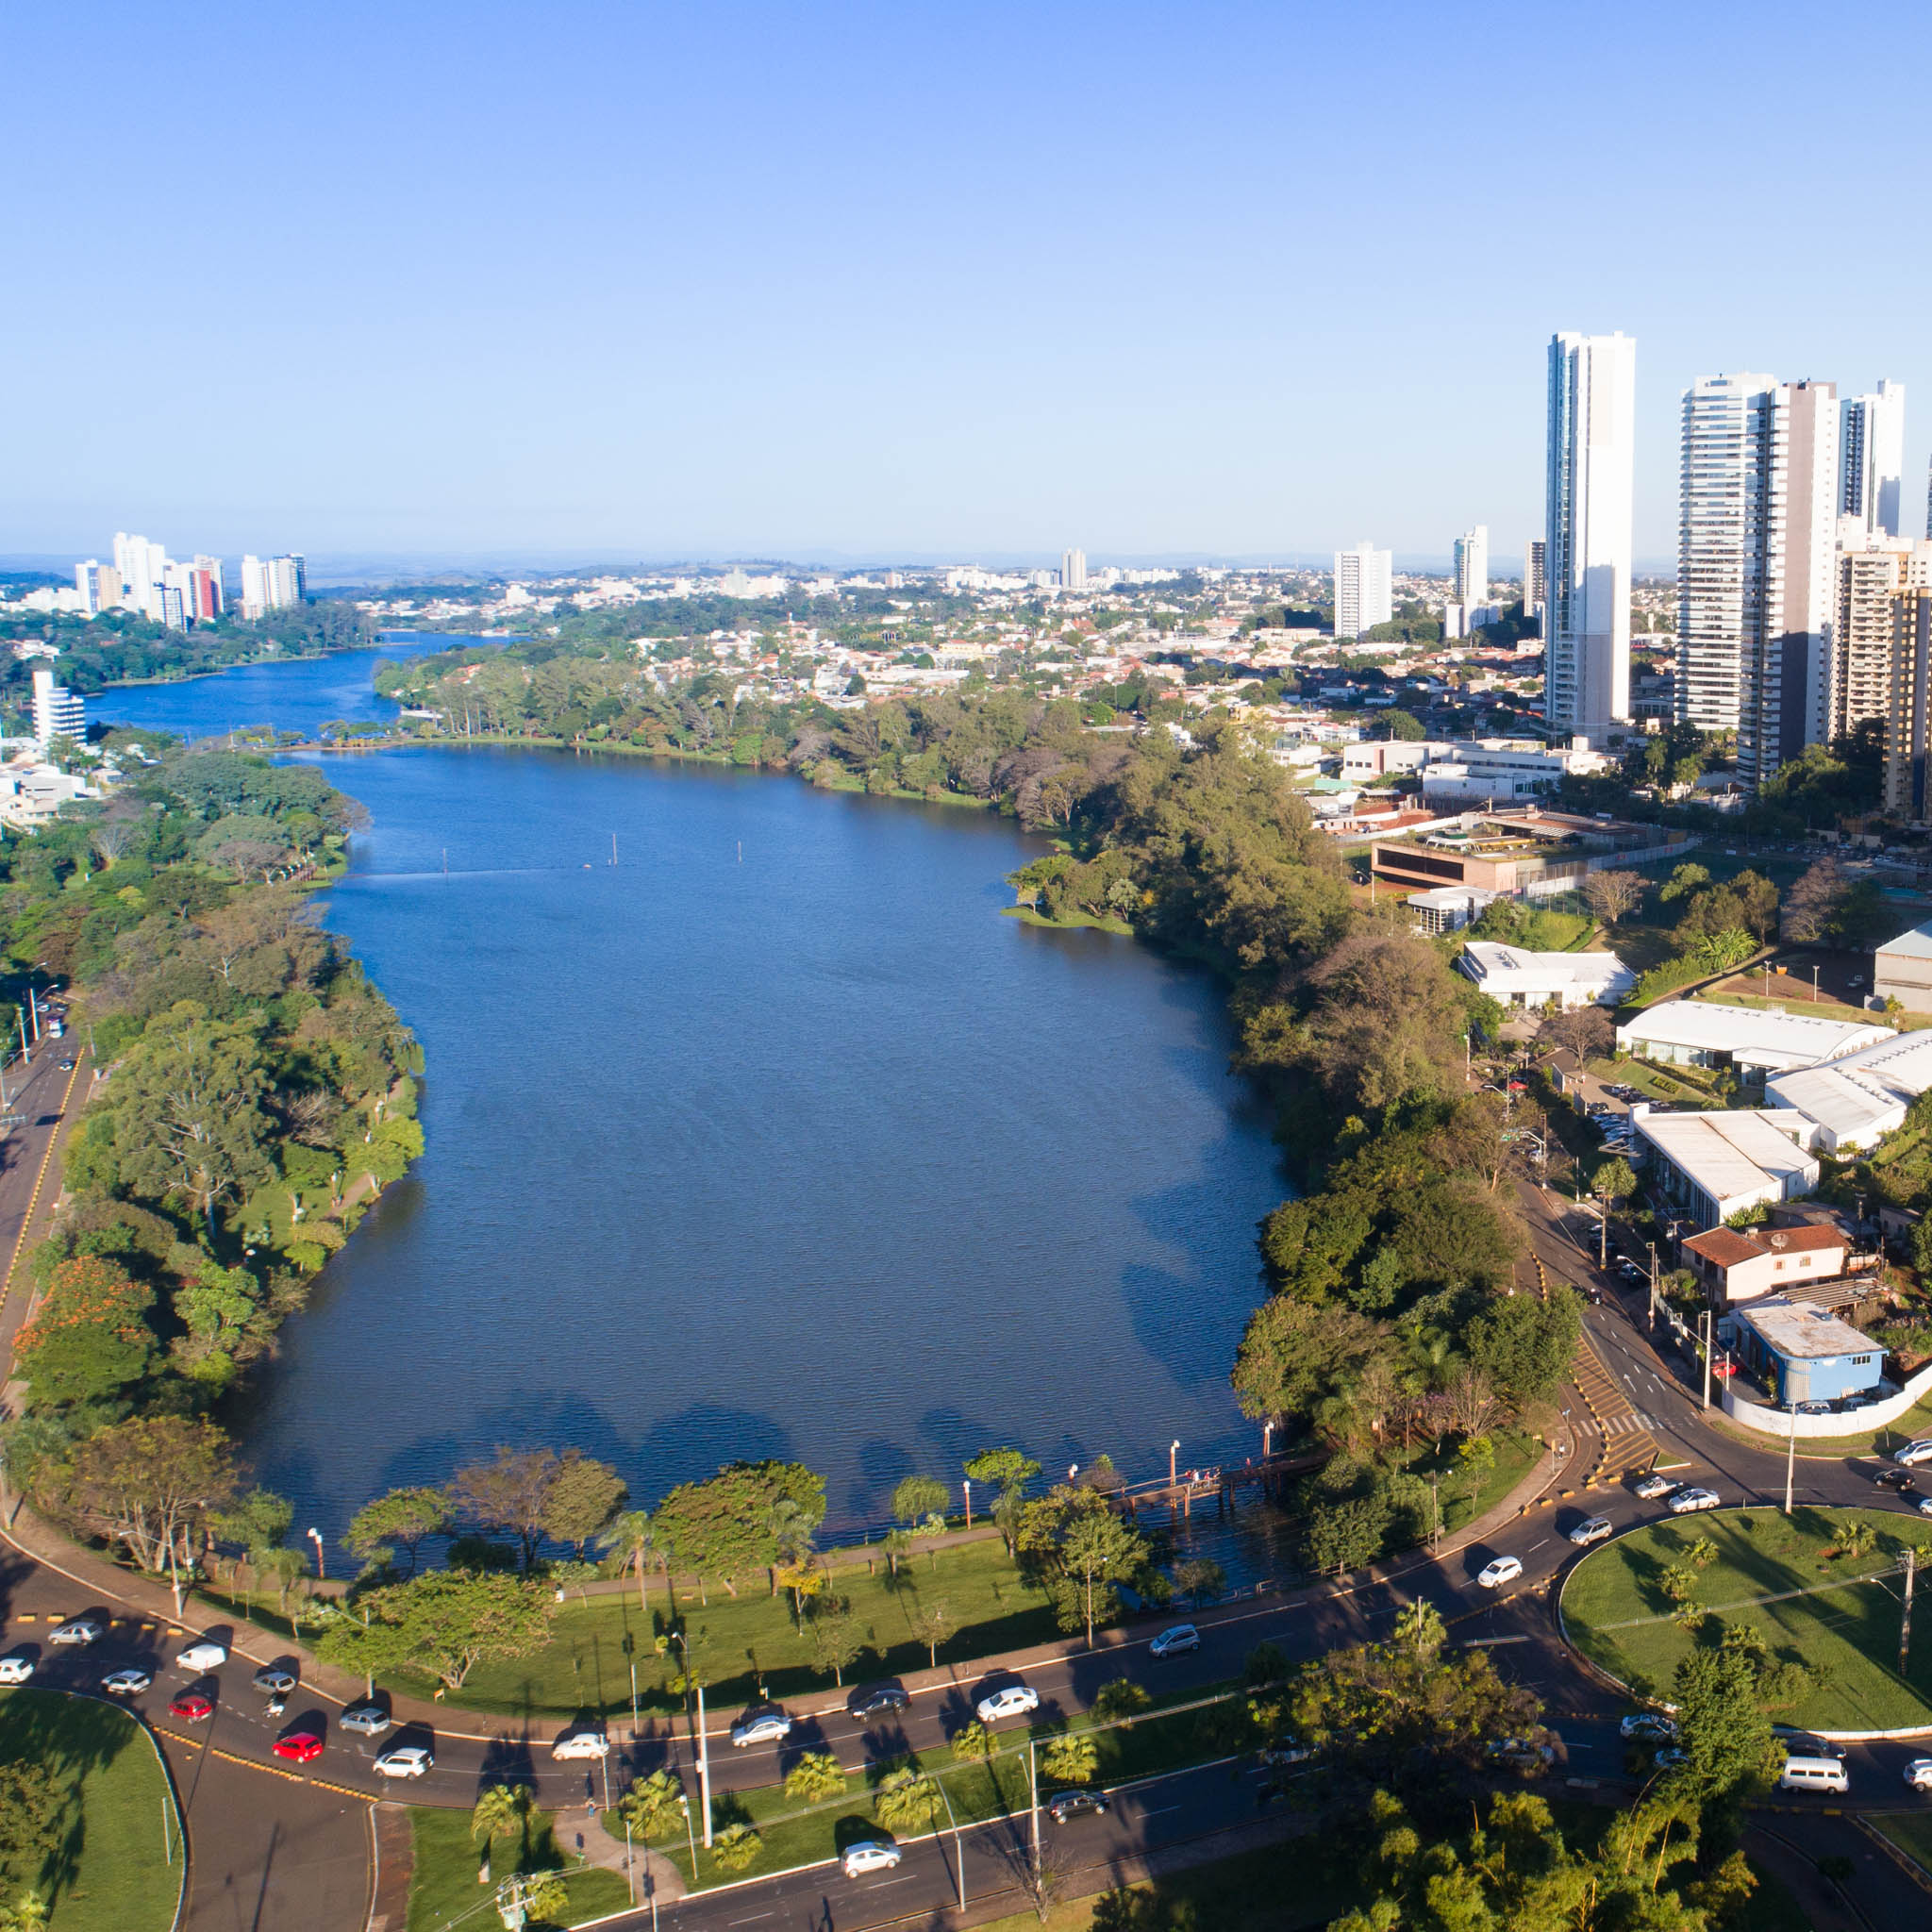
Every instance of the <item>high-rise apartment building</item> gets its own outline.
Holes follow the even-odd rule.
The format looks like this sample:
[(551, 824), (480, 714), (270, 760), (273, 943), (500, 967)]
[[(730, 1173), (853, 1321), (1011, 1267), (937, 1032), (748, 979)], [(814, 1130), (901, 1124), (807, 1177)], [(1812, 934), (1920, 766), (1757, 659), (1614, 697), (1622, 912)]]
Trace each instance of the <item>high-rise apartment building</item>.
[(1454, 547), (1453, 597), (1468, 613), (1489, 602), (1489, 545), (1487, 525), (1476, 525), (1457, 539)]
[(35, 740), (43, 752), (58, 738), (67, 738), (78, 744), (84, 743), (86, 730), (84, 699), (56, 683), (53, 669), (43, 665), (35, 667), (32, 675), (32, 711)]
[(1839, 419), (1836, 391), (1829, 383), (1782, 384), (1770, 375), (1746, 375), (1701, 379), (1683, 397), (1675, 711), (1678, 719), (1706, 731), (1736, 730), (1740, 778), (1757, 785), (1826, 732), (1838, 587), (1833, 554)]
[(1903, 475), (1905, 389), (1902, 384), (1881, 379), (1876, 393), (1844, 398), (1840, 409), (1840, 449), (1841, 475), (1839, 503), (1840, 514), (1861, 519), (1867, 531), (1897, 537), (1902, 533), (1904, 507)]
[(1904, 589), (1932, 589), (1932, 541), (1867, 534), (1859, 518), (1841, 519), (1836, 558), (1837, 595), (1825, 738), (1836, 741), (1872, 720), (1886, 722), (1890, 705), (1897, 593)]
[(113, 564), (103, 565), (93, 558), (75, 566), (76, 590), (82, 601), (85, 613), (92, 616), (117, 607), (122, 600), (123, 587), (118, 571)]
[(1544, 539), (1528, 540), (1525, 545), (1523, 603), (1524, 619), (1540, 621), (1547, 597), (1546, 558), (1546, 544)]
[(1078, 591), (1087, 589), (1087, 566), (1084, 551), (1075, 548), (1063, 551), (1060, 573), (1061, 588), (1071, 591)]
[(164, 546), (140, 536), (117, 531), (113, 545), (114, 564), (121, 585), (119, 608), (135, 611), (156, 622), (165, 622), (165, 585), (168, 558)]
[(1392, 618), (1392, 553), (1375, 550), (1367, 540), (1351, 551), (1334, 553), (1334, 637), (1357, 639), (1374, 626)]
[(1629, 717), (1629, 610), (1634, 471), (1634, 338), (1558, 332), (1550, 342), (1548, 360), (1548, 431), (1545, 551), (1545, 701), (1547, 721), (1557, 731), (1602, 744), (1612, 724)]
[(1893, 651), (1889, 680), (1884, 807), (1889, 814), (1917, 823), (1927, 820), (1928, 750), (1932, 750), (1932, 587), (1905, 587), (1893, 592)]
[(287, 555), (264, 559), (244, 554), (242, 565), (241, 592), (241, 615), (245, 619), (257, 619), (273, 609), (299, 606), (306, 598), (306, 565), (300, 555)]

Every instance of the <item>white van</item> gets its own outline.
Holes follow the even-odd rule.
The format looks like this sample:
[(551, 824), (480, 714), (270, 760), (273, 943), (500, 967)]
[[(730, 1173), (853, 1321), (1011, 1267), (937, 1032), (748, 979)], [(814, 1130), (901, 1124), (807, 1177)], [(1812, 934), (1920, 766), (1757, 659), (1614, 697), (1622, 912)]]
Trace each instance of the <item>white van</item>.
[(1787, 1758), (1778, 1781), (1781, 1790), (1807, 1790), (1842, 1794), (1848, 1790), (1848, 1779), (1844, 1763), (1834, 1758), (1807, 1756), (1791, 1756)]

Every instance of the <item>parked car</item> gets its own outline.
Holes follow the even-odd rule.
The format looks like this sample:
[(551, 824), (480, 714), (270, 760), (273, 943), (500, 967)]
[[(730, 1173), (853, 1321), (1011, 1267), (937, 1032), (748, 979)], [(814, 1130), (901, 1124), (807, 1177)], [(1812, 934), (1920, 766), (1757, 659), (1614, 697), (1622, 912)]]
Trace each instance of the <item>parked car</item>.
[(282, 1666), (269, 1665), (257, 1670), (253, 1675), (252, 1682), (257, 1689), (269, 1693), (286, 1695), (296, 1688), (297, 1679), (294, 1674)]
[(1909, 1442), (1892, 1452), (1892, 1460), (1901, 1465), (1910, 1467), (1932, 1461), (1932, 1438)]
[(212, 1700), (203, 1692), (188, 1691), (175, 1696), (169, 1705), (169, 1713), (175, 1717), (192, 1722), (206, 1720), (211, 1716), (214, 1708)]
[(35, 1658), (16, 1653), (0, 1657), (0, 1684), (19, 1684), (26, 1682), (33, 1675), (36, 1666)]
[(1857, 1391), (1842, 1398), (1839, 1405), (1840, 1412), (1852, 1413), (1875, 1405), (1880, 1398), (1870, 1391)]
[(1151, 1657), (1162, 1658), (1198, 1650), (1202, 1641), (1197, 1627), (1190, 1624), (1179, 1624), (1164, 1629), (1152, 1640), (1149, 1646)]
[(600, 1730), (582, 1728), (566, 1733), (552, 1744), (553, 1759), (560, 1760), (603, 1758), (608, 1752), (608, 1739)]
[(858, 1723), (865, 1724), (879, 1716), (900, 1712), (909, 1707), (910, 1696), (903, 1688), (893, 1683), (855, 1689), (847, 1698), (847, 1714)]
[(847, 1879), (872, 1873), (893, 1869), (902, 1860), (903, 1851), (896, 1843), (881, 1840), (861, 1840), (847, 1846), (841, 1856), (841, 1872)]
[(1917, 1484), (1913, 1475), (1901, 1469), (1882, 1470), (1874, 1476), (1874, 1486), (1904, 1495), (1916, 1493)]
[(1774, 1726), (1774, 1731), (1780, 1743), (1789, 1755), (1828, 1757), (1842, 1759), (1847, 1756), (1844, 1747), (1834, 1741), (1806, 1731), (1785, 1727)]
[(1833, 1404), (1827, 1401), (1818, 1400), (1808, 1400), (1795, 1404), (1795, 1413), (1804, 1416), (1820, 1416), (1828, 1415), (1834, 1412)]
[(47, 1641), (52, 1644), (62, 1646), (86, 1646), (97, 1641), (105, 1634), (105, 1626), (98, 1619), (83, 1617), (64, 1623), (50, 1633)]
[(339, 1722), (341, 1729), (361, 1735), (377, 1736), (391, 1727), (392, 1721), (391, 1714), (383, 1706), (373, 1701), (366, 1701), (345, 1707)]
[(1611, 1536), (1614, 1527), (1609, 1518), (1598, 1516), (1588, 1519), (1572, 1529), (1568, 1534), (1568, 1540), (1576, 1546), (1588, 1546)]
[(111, 1695), (137, 1695), (147, 1690), (152, 1685), (152, 1674), (139, 1668), (127, 1667), (109, 1673), (101, 1679), (102, 1689)]
[(730, 1742), (737, 1749), (763, 1743), (779, 1742), (788, 1737), (793, 1726), (793, 1720), (782, 1711), (767, 1710), (749, 1714), (733, 1724), (730, 1734)]
[(1662, 1714), (1645, 1711), (1626, 1715), (1620, 1723), (1620, 1735), (1624, 1740), (1669, 1741), (1676, 1737), (1676, 1727), (1674, 1722)]
[(275, 1755), (288, 1760), (303, 1763), (311, 1762), (322, 1756), (325, 1748), (323, 1738), (315, 1731), (303, 1728), (289, 1732), (276, 1740), (273, 1747)]
[(1553, 1767), (1557, 1760), (1557, 1751), (1551, 1743), (1522, 1738), (1507, 1738), (1490, 1741), (1486, 1751), (1490, 1757), (1526, 1776), (1537, 1775)]
[(1905, 1769), (1904, 1779), (1909, 1788), (1919, 1790), (1932, 1791), (1932, 1757), (1920, 1757), (1910, 1761)]
[(981, 1698), (974, 1708), (981, 1724), (991, 1724), (1007, 1717), (1030, 1713), (1038, 1708), (1041, 1701), (1037, 1691), (1024, 1682), (1006, 1686)]
[(1682, 1765), (1688, 1761), (1688, 1752), (1679, 1746), (1672, 1745), (1658, 1750), (1655, 1753), (1654, 1761), (1656, 1768), (1660, 1771), (1668, 1771)]
[(225, 1646), (205, 1639), (188, 1646), (174, 1659), (177, 1668), (199, 1674), (217, 1669), (226, 1661), (227, 1652)]
[(1670, 1495), (1678, 1486), (1672, 1478), (1659, 1474), (1654, 1474), (1645, 1476), (1636, 1485), (1635, 1493), (1638, 1498), (1644, 1500), (1655, 1500)]
[(426, 1747), (415, 1745), (391, 1747), (378, 1756), (374, 1762), (375, 1772), (386, 1777), (416, 1778), (425, 1774), (435, 1763), (433, 1753)]
[(1314, 1755), (1311, 1748), (1291, 1737), (1278, 1740), (1263, 1747), (1257, 1754), (1257, 1761), (1262, 1765), (1275, 1768), (1290, 1766), (1307, 1760)]
[(1110, 1801), (1104, 1791), (1077, 1789), (1059, 1791), (1048, 1802), (1047, 1810), (1056, 1824), (1063, 1824), (1075, 1817), (1105, 1814), (1110, 1807)]
[(1517, 1578), (1524, 1573), (1521, 1559), (1513, 1556), (1504, 1556), (1491, 1560), (1479, 1574), (1476, 1580), (1480, 1587), (1492, 1590)]
[(1674, 1514), (1690, 1513), (1721, 1507), (1721, 1499), (1715, 1491), (1702, 1488), (1690, 1488), (1678, 1491), (1670, 1500), (1669, 1507)]

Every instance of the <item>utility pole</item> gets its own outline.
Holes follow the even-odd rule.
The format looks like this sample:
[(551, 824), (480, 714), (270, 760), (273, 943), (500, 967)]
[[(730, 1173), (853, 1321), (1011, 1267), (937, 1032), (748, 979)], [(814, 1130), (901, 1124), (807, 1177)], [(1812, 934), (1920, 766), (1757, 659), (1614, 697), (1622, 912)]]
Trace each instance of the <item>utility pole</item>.
[(1028, 1742), (1031, 1834), (1031, 1852), (1033, 1871), (1037, 1878), (1041, 1869), (1041, 1858), (1037, 1767), (1037, 1750), (1035, 1739), (1030, 1734)]
[(1650, 1266), (1648, 1285), (1649, 1321), (1651, 1327), (1655, 1326), (1657, 1311), (1657, 1265), (1656, 1242), (1649, 1242)]
[(1794, 1401), (1789, 1407), (1788, 1454), (1787, 1477), (1784, 1501), (1784, 1512), (1788, 1518), (1792, 1514), (1795, 1451), (1795, 1435), (1796, 1408)]
[(948, 1819), (954, 1832), (958, 1901), (961, 1911), (966, 1907), (967, 1900), (961, 1835), (959, 1826), (943, 1782), (943, 1774), (938, 1774), (934, 1780), (940, 1790), (948, 1813)]
[(1704, 1343), (1702, 1407), (1707, 1410), (1710, 1405), (1711, 1358), (1712, 1338), (1712, 1311), (1707, 1308), (1703, 1311)]
[(1916, 1549), (1907, 1544), (1903, 1551), (1904, 1575), (1899, 1657), (1899, 1673), (1902, 1677), (1907, 1674), (1910, 1635), (1910, 1622), (1915, 1583)]
[(696, 1688), (697, 1704), (700, 1793), (704, 1818), (703, 1840), (707, 1850), (711, 1849), (713, 1837), (710, 1773), (705, 1714), (704, 1687), (700, 1683)]

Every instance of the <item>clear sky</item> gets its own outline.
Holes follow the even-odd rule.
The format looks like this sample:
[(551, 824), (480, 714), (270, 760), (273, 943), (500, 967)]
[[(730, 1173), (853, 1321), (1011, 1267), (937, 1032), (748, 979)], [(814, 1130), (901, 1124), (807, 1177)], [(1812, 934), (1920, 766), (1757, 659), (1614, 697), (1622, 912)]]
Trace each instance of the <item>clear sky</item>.
[(1077, 541), (1093, 557), (1308, 554), (1366, 537), (1420, 557), (1479, 520), (1505, 558), (1541, 523), (1544, 343), (1558, 326), (1638, 337), (1640, 558), (1674, 553), (1676, 394), (1696, 375), (1750, 368), (1865, 390), (1885, 375), (1907, 383), (1907, 502), (1922, 507), (1932, 409), (1926, 91), (1932, 19), (1923, 8), (1763, 5), (1078, 4), (591, 4), (591, 0), (0, 4), (0, 215), (8, 275), (0, 306), (0, 553), (102, 551), (119, 526), (194, 548), (458, 557), (551, 552), (633, 558), (1042, 555)]

